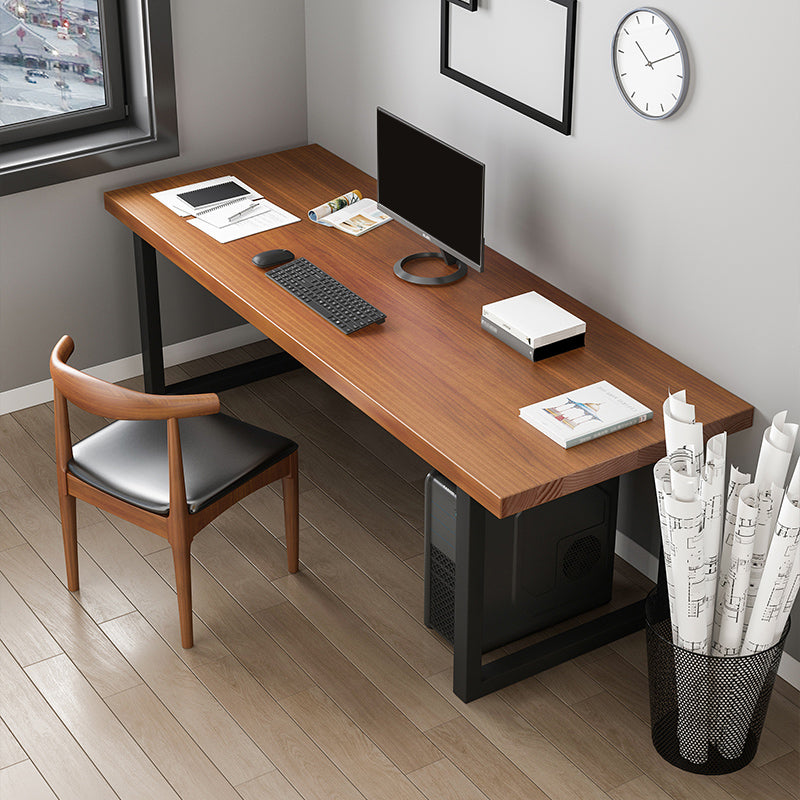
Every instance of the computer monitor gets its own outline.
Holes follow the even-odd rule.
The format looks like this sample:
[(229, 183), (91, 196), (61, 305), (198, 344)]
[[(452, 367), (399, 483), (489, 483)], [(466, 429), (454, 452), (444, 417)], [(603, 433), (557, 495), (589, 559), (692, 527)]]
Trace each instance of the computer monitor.
[[(383, 109), (377, 108), (377, 165), (378, 179), (377, 202), (380, 209), (440, 248), (441, 252), (412, 254), (401, 259), (394, 266), (395, 274), (412, 283), (431, 285), (450, 283), (466, 276), (468, 266), (483, 272), (484, 254), (483, 224), (484, 212), (484, 164), (404, 121)], [(441, 258), (450, 266), (457, 265), (456, 271), (443, 276), (419, 276), (406, 271), (403, 266), (414, 258)]]

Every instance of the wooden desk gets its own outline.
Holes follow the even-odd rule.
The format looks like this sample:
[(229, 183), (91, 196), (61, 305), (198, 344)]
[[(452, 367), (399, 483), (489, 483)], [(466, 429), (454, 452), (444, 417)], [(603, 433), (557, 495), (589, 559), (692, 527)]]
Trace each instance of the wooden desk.
[[(317, 145), (312, 145), (110, 192), (105, 195), (105, 208), (134, 232), (147, 386), (164, 390), (154, 248), (222, 300), (458, 486), (465, 534), (458, 536), (454, 691), (468, 700), (579, 653), (578, 640), (589, 640), (587, 650), (641, 626), (642, 612), (640, 605), (565, 640), (518, 654), (482, 667), (480, 641), (482, 568), (483, 530), (476, 503), (502, 518), (655, 462), (665, 453), (661, 407), (668, 390), (686, 389), (708, 436), (750, 427), (754, 410), (749, 404), (492, 250), (486, 249), (485, 271), (448, 286), (418, 286), (398, 280), (391, 270), (397, 258), (429, 248), (424, 240), (393, 222), (357, 238), (309, 222), (307, 209), (353, 188), (375, 198), (375, 180)], [(221, 245), (149, 197), (153, 192), (227, 174), (235, 175), (281, 207), (301, 218), (298, 223)], [(607, 380), (654, 410), (653, 420), (564, 451), (517, 416), (519, 407), (603, 379)], [(533, 364), (480, 329), (482, 305), (534, 289), (587, 322), (586, 347)], [(387, 314), (386, 323), (346, 336), (262, 276), (249, 260), (256, 251), (284, 247), (312, 261)], [(292, 366), (291, 358), (282, 356), (274, 371)]]

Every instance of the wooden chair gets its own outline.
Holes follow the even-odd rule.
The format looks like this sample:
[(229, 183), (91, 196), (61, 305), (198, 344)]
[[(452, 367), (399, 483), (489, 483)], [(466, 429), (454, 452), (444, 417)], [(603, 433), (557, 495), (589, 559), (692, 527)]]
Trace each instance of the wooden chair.
[[(193, 645), (190, 548), (193, 537), (217, 516), (250, 493), (280, 478), (283, 484), (285, 528), (289, 573), (297, 572), (299, 563), (298, 459), (296, 442), (219, 413), (219, 400), (216, 394), (180, 395), (151, 395), (130, 390), (84, 374), (66, 364), (75, 347), (71, 337), (63, 336), (52, 352), (49, 369), (54, 382), (56, 451), (59, 496), (69, 591), (78, 591), (76, 497), (166, 538), (173, 550), (182, 646), (189, 649)], [(71, 442), (67, 401), (93, 414), (116, 420), (72, 447)]]

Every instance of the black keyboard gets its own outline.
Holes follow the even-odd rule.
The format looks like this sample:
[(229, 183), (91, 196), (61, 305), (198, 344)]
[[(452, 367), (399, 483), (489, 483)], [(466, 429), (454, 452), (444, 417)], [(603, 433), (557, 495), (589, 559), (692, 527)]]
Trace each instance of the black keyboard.
[(347, 288), (334, 278), (304, 258), (298, 258), (266, 272), (265, 275), (296, 297), (346, 334), (352, 333), (373, 323), (382, 323), (387, 319), (385, 315), (358, 295)]

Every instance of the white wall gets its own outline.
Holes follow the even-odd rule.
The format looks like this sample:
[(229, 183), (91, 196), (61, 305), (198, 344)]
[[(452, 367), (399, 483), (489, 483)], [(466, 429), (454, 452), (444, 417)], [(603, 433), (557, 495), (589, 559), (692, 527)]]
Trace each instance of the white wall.
[[(800, 131), (798, 97), (800, 5), (794, 0), (775, 0), (766, 14), (744, 0), (698, 3), (693, 0), (674, 0), (658, 6), (680, 26), (690, 51), (692, 81), (689, 99), (678, 115), (661, 122), (642, 120), (619, 97), (610, 66), (611, 41), (620, 18), (635, 5), (622, 0), (580, 1), (578, 11), (573, 136), (565, 137), (439, 74), (439, 3), (434, 0), (306, 0), (309, 141), (316, 141), (375, 175), (375, 106), (380, 105), (487, 163), (487, 243), (755, 405), (755, 428), (730, 438), (731, 461), (743, 468), (754, 468), (762, 431), (773, 414), (788, 408), (791, 420), (800, 421)], [(652, 511), (652, 477), (646, 469), (624, 482), (619, 529), (654, 552), (658, 534)], [(498, 58), (524, 68), (527, 32), (519, 29)], [(794, 630), (790, 650), (800, 657), (800, 631)]]
[[(79, 366), (99, 365), (140, 352), (130, 231), (103, 210), (104, 190), (306, 143), (304, 8), (297, 0), (240, 0), (233, 15), (224, 14), (224, 6), (213, 0), (171, 3), (180, 148), (180, 157), (0, 198), (0, 392), (46, 379), (49, 352), (59, 336), (68, 331), (76, 340), (75, 362)], [(165, 344), (241, 324), (237, 316), (166, 262), (160, 262)]]

